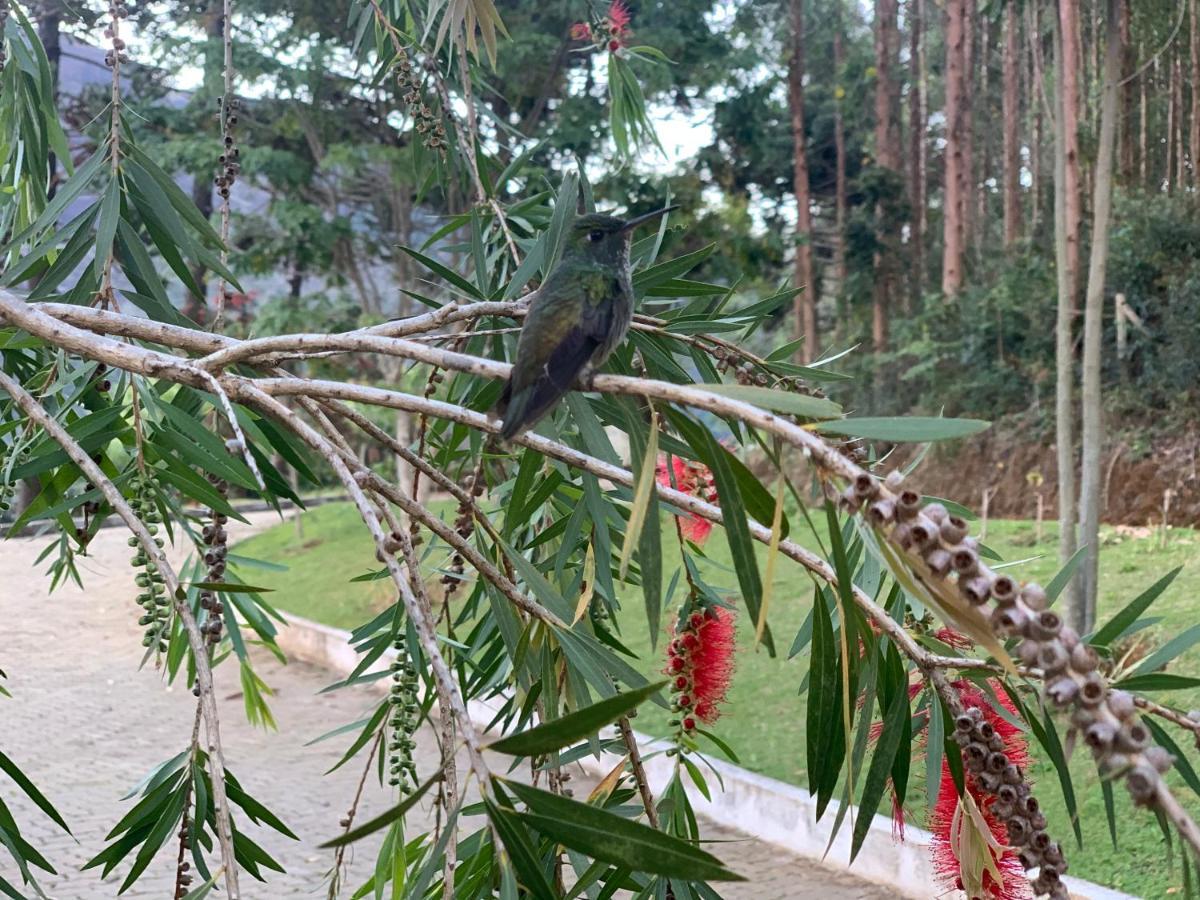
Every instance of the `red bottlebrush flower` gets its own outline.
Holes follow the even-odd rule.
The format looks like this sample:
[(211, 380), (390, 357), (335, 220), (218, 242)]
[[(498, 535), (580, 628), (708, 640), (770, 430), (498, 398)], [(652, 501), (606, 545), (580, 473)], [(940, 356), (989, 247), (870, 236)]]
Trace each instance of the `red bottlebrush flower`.
[(719, 706), (725, 699), (733, 675), (735, 643), (735, 615), (730, 609), (718, 607), (690, 615), (685, 621), (678, 638), (668, 643), (668, 662), (665, 671), (674, 676), (675, 706), (691, 712), (682, 721), (683, 730), (690, 732), (695, 729), (697, 720), (711, 725), (719, 716)]
[(587, 23), (583, 22), (577, 22), (571, 26), (569, 34), (572, 40), (592, 40), (592, 35), (591, 26)]
[[(971, 900), (1023, 900), (1032, 896), (1017, 853), (1007, 845), (1007, 832), (1004, 824), (992, 809), (995, 799), (976, 786), (971, 772), (965, 772), (965, 795), (959, 799), (948, 762), (944, 759), (937, 803), (930, 815), (930, 829), (933, 833), (932, 851), (935, 870), (948, 888), (963, 890)], [(1021, 731), (997, 711), (989, 697), (967, 681), (955, 682), (965, 706), (980, 709), (1003, 743), (1005, 753), (1013, 763), (1023, 767), (1028, 761), (1028, 745)], [(992, 683), (1000, 704), (1008, 714), (1015, 714), (1015, 709), (999, 685)]]
[[(702, 463), (689, 461), (676, 456), (670, 456), (670, 470), (668, 466), (666, 457), (660, 459), (656, 469), (656, 478), (658, 483), (666, 487), (671, 487), (711, 503), (716, 503), (718, 498), (711, 470)], [(684, 539), (699, 545), (704, 543), (712, 532), (713, 525), (710, 521), (692, 514), (677, 516)]]
[(934, 637), (938, 640), (957, 650), (963, 651), (971, 649), (975, 644), (972, 640), (951, 628), (943, 627), (934, 633)]
[(607, 17), (615, 34), (619, 34), (624, 33), (629, 26), (631, 21), (631, 14), (626, 3), (622, 0), (613, 0), (608, 10)]

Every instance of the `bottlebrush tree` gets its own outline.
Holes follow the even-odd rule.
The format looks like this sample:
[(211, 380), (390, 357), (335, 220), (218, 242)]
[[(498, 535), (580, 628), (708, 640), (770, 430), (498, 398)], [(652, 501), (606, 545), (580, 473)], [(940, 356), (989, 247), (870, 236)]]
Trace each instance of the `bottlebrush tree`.
[[(328, 896), (554, 897), (589, 886), (647, 897), (714, 897), (713, 882), (753, 876), (704, 849), (685, 784), (704, 777), (698, 753), (726, 754), (717, 714), (735, 673), (734, 622), (748, 623), (766, 654), (805, 658), (808, 781), (823, 816), (834, 796), (857, 804), (850, 851), (857, 854), (890, 783), (898, 808), (913, 801), (912, 757), (925, 754), (941, 872), (977, 896), (1066, 896), (1067, 838), (1048, 832), (1024, 764), (1031, 753), (1064, 760), (1060, 730), (1094, 754), (1099, 770), (1200, 851), (1200, 834), (1163, 777), (1179, 753), (1165, 726), (1197, 729), (1189, 717), (1146, 698), (1155, 677), (1132, 671), (1111, 651), (1170, 583), (1169, 574), (1089, 636), (1063, 625), (1047, 589), (997, 570), (959, 512), (906, 487), (903, 475), (863, 446), (962, 437), (983, 427), (975, 420), (848, 417), (821, 389), (843, 378), (829, 360), (799, 367), (790, 345), (762, 357), (744, 339), (794, 298), (791, 289), (738, 306), (729, 287), (686, 278), (716, 247), (673, 256), (679, 229), (669, 223), (631, 247), (637, 310), (629, 340), (539, 427), (502, 448), (490, 410), (509, 371), (519, 325), (576, 209), (595, 206), (582, 172), (549, 173), (501, 154), (482, 127), (474, 99), (487, 75), (476, 56), (503, 53), (502, 24), (489, 0), (420, 4), (354, 0), (348, 30), (371, 84), (393, 83), (404, 145), (438, 190), (460, 203), (431, 243), (458, 256), (406, 248), (428, 277), (398, 286), (429, 308), (423, 313), (341, 332), (247, 336), (221, 315), (239, 288), (229, 199), (251, 179), (243, 128), (255, 107), (234, 97), (235, 73), (227, 68), (212, 162), (224, 209), (214, 228), (136, 137), (122, 89), (127, 6), (114, 0), (104, 20), (113, 90), (82, 157), (72, 161), (51, 94), (49, 65), (23, 7), (6, 1), (0, 99), (0, 480), (6, 504), (18, 482), (34, 480), (39, 492), (9, 527), (39, 523), (56, 537), (48, 556), (56, 580), (81, 577), (76, 564), (103, 521), (116, 516), (131, 533), (130, 589), (149, 665), (195, 694), (196, 716), (92, 864), (104, 873), (128, 861), (131, 885), (160, 852), (179, 860), (176, 897), (200, 897), (219, 881), (231, 898), (257, 894), (244, 876), (269, 879), (274, 861), (246, 837), (247, 821), (290, 833), (226, 767), (212, 668), (240, 666), (249, 715), (262, 722), (271, 712), (245, 643), (274, 644), (273, 611), (227, 549), (234, 495), (301, 504), (300, 489), (332, 479), (357, 508), (395, 602), (352, 633), (362, 663), (345, 684), (364, 682), (372, 665), (390, 653), (390, 689), (367, 719), (348, 728), (346, 756), (396, 802), (383, 818), (330, 821)], [(653, 128), (632, 73), (656, 54), (628, 43), (636, 24), (621, 2), (572, 35), (608, 55), (613, 139), (625, 155), (652, 141)], [(655, 796), (628, 718), (647, 701), (673, 709), (675, 778)], [(627, 659), (614, 613), (640, 598), (664, 676), (651, 682)], [(609, 788), (584, 800), (564, 789), (563, 767), (603, 747), (625, 758)], [(11, 897), (33, 890), (47, 861), (5, 815), (0, 839), (23, 884), (0, 883)], [(772, 630), (771, 606), (800, 600), (773, 587), (786, 566), (811, 590), (811, 614), (796, 636)], [(171, 285), (202, 295), (196, 272), (209, 272), (214, 326), (200, 329), (169, 302)], [(372, 876), (352, 876), (344, 848), (378, 830), (386, 832)], [(333, 357), (398, 361), (404, 378), (383, 379), (321, 366)], [(712, 584), (703, 565), (705, 541), (725, 540), (735, 566), (729, 585)], [(62, 828), (51, 786), (35, 787), (3, 753), (0, 766)], [(418, 728), (434, 723), (442, 763), (422, 772), (411, 755)], [(430, 796), (442, 809), (437, 832), (406, 831), (405, 811)], [(500, 737), (485, 733), (467, 712), (473, 698), (501, 702)], [(402, 411), (420, 423), (411, 442), (378, 425), (379, 410)], [(422, 481), (455, 499), (453, 525), (420, 499)], [(527, 760), (540, 786), (518, 782), (496, 753)], [(790, 536), (802, 518), (822, 538), (818, 555)], [(195, 550), (181, 569), (164, 554), (167, 542)], [(49, 190), (52, 153), (67, 167), (66, 180)], [(771, 464), (761, 478), (745, 463), (751, 451)], [(629, 436), (627, 457), (610, 441), (613, 428)]]

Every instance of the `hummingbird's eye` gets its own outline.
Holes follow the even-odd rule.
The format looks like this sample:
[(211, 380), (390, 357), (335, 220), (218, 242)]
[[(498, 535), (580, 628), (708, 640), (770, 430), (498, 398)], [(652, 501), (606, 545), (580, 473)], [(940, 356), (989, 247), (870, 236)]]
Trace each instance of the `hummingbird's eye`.
[(603, 232), (599, 230), (591, 230), (588, 235), (588, 240), (592, 242), (598, 242), (602, 240), (604, 236)]

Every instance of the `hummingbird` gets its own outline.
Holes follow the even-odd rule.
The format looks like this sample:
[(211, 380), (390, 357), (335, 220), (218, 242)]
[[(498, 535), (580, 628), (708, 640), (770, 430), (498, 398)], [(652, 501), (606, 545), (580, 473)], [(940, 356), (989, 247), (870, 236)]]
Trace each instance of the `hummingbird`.
[(632, 320), (634, 299), (630, 266), (631, 233), (639, 226), (679, 207), (670, 206), (628, 219), (593, 212), (576, 217), (567, 230), (563, 254), (533, 298), (520, 333), (514, 366), (495, 408), (504, 416), (500, 436), (508, 442), (544, 417), (570, 389), (578, 377), (601, 366), (626, 335)]

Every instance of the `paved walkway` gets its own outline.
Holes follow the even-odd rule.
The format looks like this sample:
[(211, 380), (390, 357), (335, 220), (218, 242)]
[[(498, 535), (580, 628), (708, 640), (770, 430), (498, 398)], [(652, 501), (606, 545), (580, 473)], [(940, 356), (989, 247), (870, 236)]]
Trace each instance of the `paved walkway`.
[[(53, 900), (107, 900), (116, 896), (128, 862), (101, 883), (98, 869), (81, 872), (80, 867), (104, 847), (104, 835), (133, 805), (121, 799), (152, 767), (187, 748), (194, 707), (187, 688), (168, 686), (155, 670), (137, 671), (142, 654), (126, 531), (111, 527), (100, 532), (88, 558), (79, 559), (83, 591), (71, 584), (48, 595), (49, 579), (34, 561), (48, 539), (22, 538), (0, 544), (0, 664), (14, 699), (0, 698), (0, 745), (47, 794), (71, 826), (75, 839), (63, 834), (0, 775), (0, 796), (9, 804), (26, 838), (49, 858), (60, 874), (40, 880)], [(227, 663), (218, 669), (219, 696), (223, 698), (222, 730), (228, 763), (241, 782), (300, 836), (298, 843), (244, 822), (248, 833), (278, 859), (287, 871), (263, 885), (242, 874), (244, 900), (324, 897), (332, 855), (316, 846), (333, 836), (353, 794), (361, 764), (324, 775), (348, 745), (344, 737), (307, 747), (304, 743), (333, 728), (358, 719), (375, 704), (376, 694), (352, 690), (318, 694), (332, 679), (329, 673), (296, 662), (284, 667), (264, 655), (257, 669), (276, 692), (270, 705), (279, 725), (278, 733), (252, 729), (242, 715), (236, 667)], [(797, 859), (772, 847), (711, 826), (704, 831), (711, 838), (738, 842), (718, 845), (717, 854), (754, 881), (722, 891), (729, 898), (820, 898), (824, 900), (882, 900), (891, 893)], [(166, 900), (171, 893), (175, 854), (164, 849), (125, 897)], [(350, 856), (349, 884), (357, 887), (371, 874), (374, 844)], [(371, 781), (360, 813), (368, 817), (386, 808), (389, 797)], [(436, 748), (431, 735), (419, 740), (417, 766), (423, 773), (436, 766)], [(6, 852), (0, 847), (0, 875), (17, 885), (20, 879)], [(430, 822), (428, 807), (409, 820), (414, 833)], [(255, 525), (272, 524), (271, 514), (254, 514)]]

